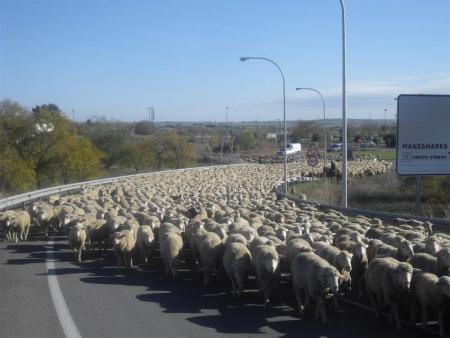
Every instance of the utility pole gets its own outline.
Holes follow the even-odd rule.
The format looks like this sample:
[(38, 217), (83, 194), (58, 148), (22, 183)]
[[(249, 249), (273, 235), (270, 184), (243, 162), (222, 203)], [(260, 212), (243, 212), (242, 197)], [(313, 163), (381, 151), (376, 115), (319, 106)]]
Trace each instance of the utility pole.
[(75, 111), (76, 110), (72, 109), (72, 119), (74, 123), (75, 121)]
[(225, 129), (225, 138), (227, 142), (228, 140), (228, 127), (227, 129), (228, 125), (228, 111), (229, 107), (226, 107), (226, 114)]

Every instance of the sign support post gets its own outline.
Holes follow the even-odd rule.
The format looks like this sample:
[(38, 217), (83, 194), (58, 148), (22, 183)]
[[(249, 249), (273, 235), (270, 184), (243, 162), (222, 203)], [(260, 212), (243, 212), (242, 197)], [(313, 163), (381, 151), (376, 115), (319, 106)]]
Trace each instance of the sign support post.
[(421, 200), (422, 194), (422, 180), (421, 176), (416, 176), (416, 199), (415, 208), (417, 213), (422, 214), (423, 211), (422, 206)]

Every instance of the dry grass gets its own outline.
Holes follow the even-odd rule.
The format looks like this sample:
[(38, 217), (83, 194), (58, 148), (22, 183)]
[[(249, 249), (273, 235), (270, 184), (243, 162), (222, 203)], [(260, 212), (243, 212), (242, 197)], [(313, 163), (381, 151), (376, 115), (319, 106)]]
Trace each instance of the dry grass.
[[(415, 191), (414, 187), (406, 189), (402, 187), (401, 180), (395, 173), (389, 173), (384, 175), (372, 176), (357, 178), (352, 178), (348, 186), (348, 207), (390, 212), (403, 213), (412, 215), (417, 214), (415, 210)], [(304, 193), (308, 200), (337, 205), (339, 205), (341, 200), (341, 185), (336, 182), (328, 182), (319, 181), (299, 184), (293, 187), (293, 193), (297, 195)], [(432, 204), (425, 200), (423, 203), (423, 216), (442, 218), (450, 218), (450, 205)]]

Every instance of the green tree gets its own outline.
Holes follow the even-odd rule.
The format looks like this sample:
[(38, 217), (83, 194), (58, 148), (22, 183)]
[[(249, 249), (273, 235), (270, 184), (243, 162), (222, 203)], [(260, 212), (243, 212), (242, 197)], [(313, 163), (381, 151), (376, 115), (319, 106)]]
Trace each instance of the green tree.
[(103, 152), (103, 162), (106, 169), (110, 168), (121, 161), (122, 152), (121, 151), (124, 146), (130, 139), (131, 128), (129, 126), (122, 124), (103, 120), (92, 123), (87, 123), (82, 126), (80, 132), (90, 138), (94, 145)]
[(244, 132), (237, 136), (236, 141), (240, 148), (246, 150), (254, 148), (256, 146), (257, 140), (255, 133), (251, 130), (245, 130)]
[(308, 142), (310, 141), (317, 142), (312, 140), (314, 138), (313, 137), (318, 140), (319, 137), (314, 137), (314, 135), (321, 135), (321, 128), (320, 124), (319, 124), (314, 121), (300, 121), (294, 128), (291, 134), (292, 141), (297, 142), (301, 142), (303, 141)]
[(195, 150), (190, 144), (186, 142), (185, 138), (179, 137), (176, 133), (172, 132), (167, 132), (163, 137), (159, 139), (155, 146), (155, 157), (157, 158), (158, 164), (161, 163), (161, 165), (157, 167), (174, 168), (180, 168), (187, 167), (193, 164), (195, 160)]
[(396, 134), (386, 134), (383, 138), (386, 144), (386, 147), (389, 148), (395, 148), (396, 146), (397, 139), (396, 138)]
[(90, 141), (82, 137), (77, 136), (76, 131), (66, 117), (55, 104), (36, 106), (30, 113), (18, 104), (8, 100), (0, 102), (0, 153), (2, 157), (0, 172), (0, 189), (15, 191), (30, 189), (34, 185), (38, 188), (43, 186), (60, 182), (66, 182), (94, 177), (98, 174), (101, 155), (95, 148)]
[(141, 170), (153, 168), (155, 165), (155, 145), (153, 139), (149, 137), (139, 138), (131, 140), (127, 143), (123, 145), (120, 153), (121, 154), (121, 158), (120, 162), (123, 167), (133, 168), (137, 172)]
[(82, 181), (98, 177), (102, 172), (101, 168), (102, 152), (97, 149), (88, 138), (82, 136), (78, 136), (74, 134), (69, 134), (59, 145), (59, 153), (61, 157), (61, 164), (60, 169), (63, 182), (66, 184), (76, 181)]
[(11, 147), (4, 147), (0, 152), (0, 191), (7, 191), (15, 193), (21, 193), (32, 189), (35, 184), (35, 173), (30, 163), (28, 163), (20, 157), (15, 149)]

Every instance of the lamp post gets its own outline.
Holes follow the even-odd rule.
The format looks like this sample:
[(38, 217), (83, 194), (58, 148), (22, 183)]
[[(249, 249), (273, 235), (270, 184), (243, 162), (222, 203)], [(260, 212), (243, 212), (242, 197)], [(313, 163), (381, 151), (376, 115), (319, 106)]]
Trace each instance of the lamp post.
[(340, 0), (341, 7), (342, 21), (342, 135), (343, 139), (342, 156), (342, 207), (348, 207), (347, 186), (347, 119), (346, 112), (347, 108), (346, 85), (346, 24), (345, 5), (344, 0)]
[[(326, 130), (326, 110), (325, 101), (323, 95), (317, 90), (313, 88), (301, 87), (300, 87), (295, 89), (298, 91), (303, 90), (309, 90), (314, 92), (318, 94), (320, 97), (322, 101), (323, 109), (324, 131), (324, 169), (326, 166), (327, 151)], [(326, 178), (324, 174), (324, 178), (326, 182)]]
[(272, 60), (268, 58), (260, 57), (242, 57), (241, 56), (240, 61), (244, 62), (251, 59), (258, 60), (262, 60), (267, 61), (273, 64), (279, 71), (282, 77), (283, 89), (283, 107), (284, 129), (284, 191), (286, 195), (288, 192), (288, 188), (287, 181), (288, 177), (287, 168), (287, 132), (286, 115), (285, 82), (285, 78), (283, 73), (280, 67)]

